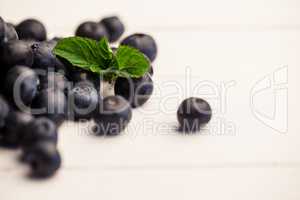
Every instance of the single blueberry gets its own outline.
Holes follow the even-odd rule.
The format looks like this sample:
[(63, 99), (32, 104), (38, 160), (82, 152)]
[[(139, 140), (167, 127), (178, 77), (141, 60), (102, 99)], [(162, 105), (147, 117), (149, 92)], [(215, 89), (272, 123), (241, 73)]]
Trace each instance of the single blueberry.
[(68, 96), (69, 102), (70, 114), (72, 118), (73, 116), (75, 120), (86, 119), (91, 119), (96, 110), (98, 106), (99, 96), (97, 90), (88, 82), (81, 82), (75, 85), (75, 86), (70, 92)]
[(0, 57), (2, 65), (3, 65), (4, 69), (8, 70), (12, 67), (16, 65), (25, 65), (29, 67), (31, 67), (33, 63), (33, 53), (28, 41), (17, 40), (13, 40), (6, 43), (2, 46)]
[(51, 142), (38, 142), (29, 148), (23, 151), (23, 156), (28, 160), (26, 160), (30, 166), (31, 168), (31, 174), (30, 174), (32, 178), (46, 178), (54, 175), (58, 170), (61, 166), (61, 157), (55, 145)]
[(185, 132), (192, 132), (200, 130), (201, 127), (206, 124), (210, 121), (212, 115), (212, 111), (210, 105), (204, 100), (200, 98), (192, 97), (189, 98), (184, 100), (180, 105), (177, 112), (177, 118), (180, 125), (180, 130), (184, 131)]
[(48, 88), (43, 90), (39, 92), (35, 99), (33, 101), (31, 106), (32, 108), (32, 114), (37, 117), (46, 117), (52, 120), (57, 126), (61, 125), (64, 121), (66, 117), (67, 109), (67, 100), (65, 95), (61, 90), (57, 90), (52, 88)]
[(25, 126), (23, 128), (23, 134), (21, 140), (21, 146), (25, 149), (37, 143), (42, 141), (51, 142), (54, 144), (57, 144), (58, 137), (56, 125), (50, 120), (44, 117), (40, 117), (33, 120)]
[(155, 40), (151, 36), (146, 34), (136, 33), (125, 38), (121, 43), (121, 45), (127, 45), (133, 47), (137, 49), (146, 55), (150, 60), (152, 62), (154, 61), (157, 55), (157, 46)]
[(19, 109), (22, 109), (22, 105), (30, 105), (32, 101), (35, 97), (37, 94), (38, 86), (39, 82), (37, 74), (31, 68), (24, 66), (14, 66), (7, 74), (5, 84), (5, 93), (8, 99), (9, 99), (15, 103), (12, 104), (17, 105)]
[(95, 133), (98, 135), (106, 135), (111, 136), (120, 134), (127, 126), (130, 121), (132, 117), (132, 110), (129, 104), (123, 97), (119, 96), (108, 96), (103, 99), (100, 103), (99, 109), (97, 113), (96, 112), (94, 120), (96, 123), (96, 128)]
[(106, 28), (101, 24), (95, 22), (89, 21), (87, 22), (83, 22), (85, 23), (80, 24), (76, 31), (75, 35), (77, 36), (84, 37), (92, 39), (99, 41), (100, 39), (104, 37), (108, 37), (108, 34)]
[(110, 42), (115, 42), (121, 37), (125, 30), (125, 26), (124, 25), (121, 21), (117, 16), (113, 16), (111, 17), (107, 17), (101, 20), (100, 23), (101, 24), (103, 24), (106, 29), (108, 34), (108, 38)]
[(29, 114), (23, 112), (15, 111), (10, 111), (5, 121), (5, 125), (2, 131), (3, 134), (2, 141), (5, 146), (14, 147), (18, 147), (21, 143), (24, 132), (24, 128), (33, 120), (33, 116)]
[(132, 107), (135, 108), (141, 106), (148, 101), (148, 100), (152, 94), (153, 90), (153, 82), (150, 75), (148, 73), (143, 76), (144, 77), (138, 78), (121, 78), (123, 77), (117, 78), (114, 89), (116, 95), (119, 95), (123, 97), (128, 101), (129, 101)]
[(29, 39), (38, 41), (42, 41), (46, 40), (47, 36), (47, 34), (45, 26), (39, 21), (35, 19), (26, 19), (16, 26), (16, 30), (20, 39), (25, 40)]
[(30, 67), (32, 66), (33, 62), (33, 54), (32, 50), (26, 41), (16, 40), (14, 41), (10, 41), (4, 44), (3, 47), (1, 57), (1, 62), (6, 71), (6, 72), (12, 67), (16, 65), (24, 65)]

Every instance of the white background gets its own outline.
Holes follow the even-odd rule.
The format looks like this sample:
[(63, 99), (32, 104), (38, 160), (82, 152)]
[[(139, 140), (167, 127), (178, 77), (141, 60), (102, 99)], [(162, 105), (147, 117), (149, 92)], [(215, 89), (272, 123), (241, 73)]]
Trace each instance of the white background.
[[(0, 0), (0, 15), (7, 21), (15, 23), (27, 17), (36, 17), (45, 23), (51, 36), (68, 36), (73, 34), (77, 25), (84, 20), (98, 20), (107, 15), (118, 14), (127, 25), (126, 35), (136, 32), (145, 32), (151, 34), (158, 41), (159, 55), (154, 65), (156, 89), (155, 94), (143, 108), (134, 111), (134, 117), (128, 129), (119, 137), (105, 138), (88, 135), (84, 129), (88, 125), (65, 124), (60, 130), (59, 148), (63, 157), (63, 167), (55, 177), (44, 181), (34, 181), (27, 178), (28, 169), (17, 161), (20, 152), (0, 149), (0, 200), (35, 199), (51, 200), (60, 199), (159, 199), (254, 200), (298, 200), (300, 196), (300, 133), (298, 114), (300, 110), (299, 80), (300, 66), (300, 1), (296, 0), (215, 0), (207, 1), (201, 0), (169, 1), (156, 0), (108, 1), (98, 0), (82, 1)], [(192, 95), (207, 99), (213, 106), (214, 116), (209, 126), (199, 134), (185, 136), (174, 131), (176, 124), (176, 109), (181, 100)], [(264, 87), (273, 81), (284, 84), (265, 88), (255, 99), (254, 104), (250, 104), (253, 90), (264, 77), (267, 77)], [(192, 93), (198, 82), (210, 87), (200, 87), (201, 91)], [(226, 92), (221, 88), (223, 84), (235, 83)], [(178, 98), (166, 99), (172, 93), (178, 94)], [(178, 92), (174, 87), (175, 83), (181, 87)], [(221, 121), (225, 128), (220, 128), (217, 123)], [(192, 77), (185, 75), (188, 68)], [(266, 118), (271, 113), (275, 118)], [(283, 67), (283, 71), (275, 72)]]

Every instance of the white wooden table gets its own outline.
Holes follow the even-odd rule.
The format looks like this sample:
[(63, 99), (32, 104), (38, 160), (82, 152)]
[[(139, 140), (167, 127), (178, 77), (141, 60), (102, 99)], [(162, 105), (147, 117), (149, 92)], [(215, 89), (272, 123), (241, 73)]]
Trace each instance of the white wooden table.
[[(0, 13), (7, 21), (16, 22), (29, 16), (38, 17), (44, 21), (52, 35), (64, 36), (71, 35), (79, 22), (86, 19), (97, 20), (106, 15), (118, 13), (126, 23), (128, 28), (126, 34), (140, 31), (149, 33), (156, 38), (159, 48), (159, 55), (154, 65), (155, 94), (146, 106), (134, 111), (133, 120), (125, 133), (118, 137), (110, 138), (94, 137), (87, 133), (88, 124), (65, 124), (60, 130), (59, 148), (63, 157), (63, 167), (55, 177), (44, 181), (33, 181), (26, 177), (28, 169), (16, 161), (20, 152), (0, 149), (0, 200), (71, 199), (159, 199), (254, 200), (300, 200), (300, 133), (298, 112), (300, 111), (299, 77), (300, 71), (300, 0), (226, 0), (201, 0), (169, 1), (154, 0), (110, 1), (93, 0), (89, 1), (66, 1), (54, 0), (50, 1), (30, 0), (25, 1), (9, 0), (1, 0)], [(209, 126), (198, 135), (182, 135), (174, 131), (176, 124), (176, 110), (180, 100), (190, 96), (199, 96), (205, 98), (212, 104), (214, 116)]]

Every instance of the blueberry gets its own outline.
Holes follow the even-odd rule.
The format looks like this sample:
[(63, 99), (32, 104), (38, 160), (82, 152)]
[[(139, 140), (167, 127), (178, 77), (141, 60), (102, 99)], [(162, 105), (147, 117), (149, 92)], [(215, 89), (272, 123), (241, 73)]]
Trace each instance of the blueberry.
[(121, 37), (125, 30), (124, 24), (121, 21), (117, 16), (113, 16), (111, 17), (107, 17), (101, 20), (100, 23), (101, 24), (103, 24), (106, 29), (108, 33), (108, 38), (110, 42), (115, 42)]
[(84, 70), (82, 69), (76, 68), (72, 66), (70, 67), (69, 65), (68, 70), (68, 76), (69, 80), (75, 83), (82, 82), (87, 82), (87, 81), (93, 84), (96, 89), (99, 90), (100, 86), (100, 76), (96, 74), (89, 71)]
[(127, 45), (135, 48), (139, 50), (147, 56), (150, 60), (152, 62), (154, 61), (157, 55), (157, 46), (155, 41), (150, 35), (138, 33), (136, 34), (134, 34), (127, 37), (121, 42), (121, 45)]
[(45, 89), (39, 92), (35, 99), (33, 100), (32, 105), (32, 114), (35, 116), (43, 116), (48, 118), (52, 120), (58, 126), (62, 124), (66, 117), (67, 106), (67, 102), (65, 94), (62, 91), (54, 89), (48, 88), (50, 89)]
[(18, 40), (18, 36), (16, 31), (13, 25), (9, 23), (5, 23), (5, 34), (4, 41), (5, 43), (11, 41)]
[(41, 90), (51, 88), (51, 89), (60, 90), (64, 92), (67, 92), (68, 86), (68, 81), (66, 77), (63, 74), (55, 72), (49, 72), (44, 76), (40, 76), (40, 88)]
[(44, 25), (39, 21), (35, 19), (26, 19), (16, 26), (16, 30), (19, 36), (19, 39), (30, 39), (38, 41), (42, 41), (46, 40), (47, 36), (46, 29)]
[(204, 100), (200, 98), (190, 97), (192, 98), (185, 99), (180, 105), (177, 112), (177, 118), (180, 125), (180, 130), (187, 132), (192, 132), (200, 130), (201, 127), (210, 121), (212, 115), (212, 111), (210, 105)]
[(17, 40), (15, 41), (10, 41), (4, 44), (3, 46), (1, 58), (1, 61), (6, 70), (7, 70), (11, 67), (15, 66), (16, 65), (24, 65), (30, 67), (32, 66), (33, 62), (33, 54), (32, 50), (26, 41)]
[(28, 162), (31, 168), (31, 177), (36, 178), (46, 178), (54, 175), (61, 166), (61, 157), (56, 147), (53, 143), (45, 142), (39, 142), (27, 149), (23, 152), (23, 156), (27, 158), (27, 162)]
[(74, 115), (75, 120), (86, 119), (91, 119), (93, 116), (98, 105), (99, 97), (97, 90), (89, 83), (87, 82), (82, 82), (80, 83), (75, 85), (75, 86), (70, 92), (68, 98), (69, 96), (70, 110), (71, 114)]
[(114, 89), (116, 95), (119, 95), (123, 97), (128, 101), (129, 101), (131, 105), (133, 108), (141, 106), (149, 99), (153, 91), (153, 82), (149, 74), (148, 73), (143, 76), (144, 77), (138, 78), (129, 79), (125, 78), (118, 78), (116, 81)]
[(96, 114), (94, 119), (97, 125), (97, 127), (96, 125), (97, 130), (95, 130), (96, 134), (101, 135), (106, 135), (110, 136), (117, 135), (123, 131), (126, 127), (130, 121), (132, 117), (132, 110), (129, 104), (123, 97), (119, 96), (109, 96), (104, 98), (102, 102), (100, 102), (100, 109)]
[(41, 43), (36, 43), (31, 46), (33, 53), (34, 57), (34, 61), (32, 67), (34, 68), (47, 70), (50, 68), (54, 68), (56, 63), (56, 58), (52, 52), (52, 50), (46, 42), (39, 42)]
[(10, 147), (18, 147), (21, 143), (24, 131), (24, 128), (33, 120), (33, 116), (29, 114), (17, 111), (11, 111), (8, 115), (5, 121), (5, 125), (2, 131), (3, 134), (2, 141), (3, 144)]
[(21, 138), (21, 144), (23, 148), (24, 149), (25, 149), (37, 143), (42, 141), (51, 142), (56, 145), (57, 143), (58, 138), (57, 129), (56, 125), (50, 120), (44, 117), (40, 117), (33, 120), (23, 127), (23, 134)]
[[(5, 122), (10, 110), (9, 106), (7, 102), (4, 98), (5, 97), (0, 96), (0, 129), (1, 129), (5, 126)], [(1, 136), (1, 132), (0, 134)]]
[(84, 37), (92, 39), (97, 40), (97, 41), (104, 37), (108, 37), (108, 34), (106, 28), (101, 24), (95, 22), (87, 21), (89, 22), (85, 22), (81, 24), (80, 24), (76, 31), (75, 35), (78, 36)]
[(35, 97), (36, 96), (39, 82), (38, 77), (34, 71), (28, 67), (24, 66), (14, 66), (7, 74), (5, 84), (5, 93), (9, 99), (14, 101), (14, 104), (18, 106), (22, 106), (22, 104), (29, 105)]
[(5, 23), (3, 19), (2, 18), (1, 16), (0, 18), (0, 45), (3, 41), (5, 36)]

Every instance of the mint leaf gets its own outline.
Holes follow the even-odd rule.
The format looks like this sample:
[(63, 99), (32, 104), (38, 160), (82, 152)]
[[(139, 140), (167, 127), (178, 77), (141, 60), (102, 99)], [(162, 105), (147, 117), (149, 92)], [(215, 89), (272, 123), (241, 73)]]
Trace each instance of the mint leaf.
[(116, 56), (116, 60), (118, 67), (119, 72), (117, 74), (120, 76), (127, 77), (127, 76), (131, 77), (136, 78), (143, 76), (146, 72), (148, 72), (150, 66), (150, 62), (145, 55), (138, 50), (134, 48), (127, 46), (121, 46), (117, 49)]
[(98, 44), (101, 51), (98, 52), (102, 54), (102, 57), (106, 58), (107, 60), (111, 61), (111, 60), (113, 57), (113, 53), (109, 45), (109, 44), (108, 40), (104, 37), (104, 38), (100, 40), (99, 44)]
[(101, 73), (102, 70), (111, 67), (112, 60), (113, 54), (109, 46), (106, 38), (104, 38), (99, 42), (91, 39), (79, 37), (71, 37), (60, 40), (56, 46), (53, 51), (54, 54), (63, 58), (69, 61), (72, 65), (97, 73)]
[(125, 46), (120, 46), (115, 55), (112, 51), (106, 38), (101, 39), (99, 42), (91, 39), (79, 37), (70, 37), (61, 40), (58, 42), (53, 51), (55, 55), (63, 58), (70, 62), (74, 66), (76, 66), (92, 72), (104, 75), (104, 78), (108, 80), (112, 80), (120, 76), (125, 77), (131, 77), (135, 78), (143, 76), (148, 70), (150, 66), (150, 62), (143, 53), (138, 50), (131, 47)]

